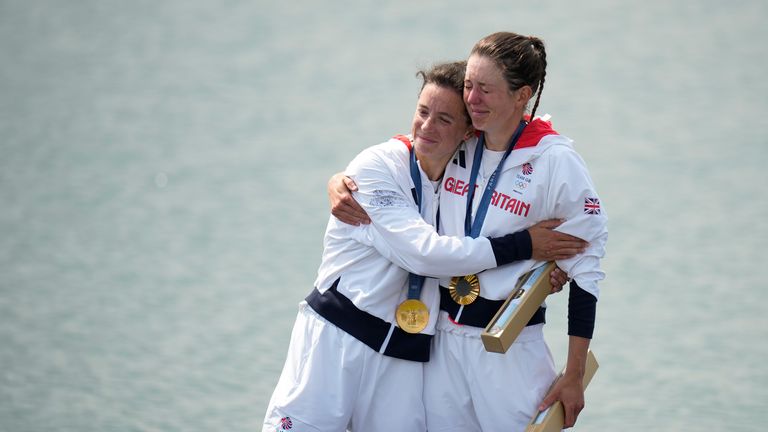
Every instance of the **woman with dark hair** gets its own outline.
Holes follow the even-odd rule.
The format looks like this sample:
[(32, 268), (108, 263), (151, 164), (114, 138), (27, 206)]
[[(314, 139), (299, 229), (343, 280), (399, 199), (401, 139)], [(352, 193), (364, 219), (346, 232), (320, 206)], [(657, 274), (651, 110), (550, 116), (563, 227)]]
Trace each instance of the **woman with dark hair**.
[[(483, 132), (478, 142), (468, 142), (458, 149), (466, 152), (467, 166), (449, 165), (445, 172), (446, 183), (467, 182), (467, 194), (452, 192), (441, 195), (440, 204), (444, 234), (461, 235), (468, 227), (479, 228), (479, 235), (496, 235), (525, 228), (540, 220), (555, 218), (565, 221), (556, 229), (590, 242), (586, 251), (572, 258), (557, 259), (557, 265), (571, 277), (568, 311), (569, 348), (565, 374), (548, 393), (556, 374), (551, 354), (543, 338), (544, 304), (505, 355), (485, 352), (479, 336), (514, 286), (520, 276), (541, 264), (533, 259), (479, 273), (479, 297), (469, 305), (458, 304), (449, 294), (453, 286), (448, 279), (441, 280), (441, 317), (434, 341), (433, 356), (425, 371), (425, 399), (429, 430), (433, 432), (460, 431), (523, 430), (535, 412), (560, 399), (565, 409), (565, 427), (572, 426), (584, 405), (582, 381), (589, 344), (593, 334), (599, 281), (605, 277), (599, 266), (607, 239), (606, 216), (584, 162), (574, 149), (571, 140), (557, 133), (546, 118), (535, 117), (544, 85), (547, 65), (545, 47), (539, 38), (499, 31), (475, 43), (468, 60), (463, 97), (474, 127)], [(534, 95), (535, 99), (529, 116), (525, 113)]]
[[(565, 427), (573, 426), (584, 404), (582, 381), (589, 344), (593, 334), (599, 281), (605, 278), (600, 266), (607, 240), (606, 215), (584, 162), (574, 149), (571, 140), (557, 133), (547, 118), (535, 117), (544, 85), (547, 65), (545, 47), (539, 38), (500, 31), (485, 37), (474, 46), (467, 63), (463, 97), (474, 127), (482, 132), (478, 140), (467, 140), (458, 147), (456, 159), (446, 167), (439, 204), (441, 233), (448, 235), (495, 236), (524, 229), (544, 220), (559, 219), (564, 221), (555, 229), (590, 242), (585, 251), (575, 256), (559, 256), (556, 251), (544, 247), (544, 254), (474, 275), (457, 273), (440, 281), (441, 309), (430, 362), (425, 365), (425, 404), (429, 432), (523, 430), (534, 414), (559, 400), (565, 407)], [(548, 260), (555, 260), (571, 279), (568, 312), (569, 347), (565, 375), (548, 391), (555, 377), (554, 363), (543, 336), (544, 303), (504, 355), (485, 351), (480, 335), (511, 292), (520, 276)], [(333, 212), (355, 213), (350, 200), (339, 195), (343, 184), (336, 176), (329, 184)], [(472, 289), (469, 296), (456, 289), (464, 280)], [(527, 110), (534, 95), (535, 99), (528, 115)], [(357, 223), (360, 219), (350, 218), (348, 222)]]
[[(286, 362), (265, 416), (263, 431), (296, 430), (330, 432), (350, 430), (367, 432), (386, 431), (423, 432), (426, 428), (423, 400), (423, 362), (428, 360), (440, 303), (437, 279), (424, 278), (449, 276), (455, 272), (478, 272), (532, 256), (531, 237), (541, 230), (536, 227), (493, 238), (438, 235), (433, 226), (438, 216), (437, 197), (445, 167), (461, 142), (474, 136), (462, 99), (464, 62), (439, 65), (419, 75), (423, 80), (409, 136), (400, 136), (364, 150), (350, 163), (345, 172), (359, 185), (355, 196), (370, 216), (371, 225), (350, 226), (331, 216), (325, 233), (323, 254), (314, 289), (301, 305), (293, 330)], [(584, 247), (580, 241), (572, 241), (569, 246), (571, 256)]]

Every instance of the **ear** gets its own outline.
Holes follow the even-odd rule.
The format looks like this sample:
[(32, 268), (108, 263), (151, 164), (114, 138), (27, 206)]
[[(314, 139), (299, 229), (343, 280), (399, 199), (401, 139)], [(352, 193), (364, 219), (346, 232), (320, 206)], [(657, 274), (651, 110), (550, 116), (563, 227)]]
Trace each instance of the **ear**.
[(476, 135), (476, 131), (474, 127), (470, 123), (463, 137), (463, 141), (466, 141), (470, 139)]
[(532, 96), (533, 92), (530, 86), (526, 85), (516, 91), (517, 96), (515, 102), (518, 106), (525, 107)]

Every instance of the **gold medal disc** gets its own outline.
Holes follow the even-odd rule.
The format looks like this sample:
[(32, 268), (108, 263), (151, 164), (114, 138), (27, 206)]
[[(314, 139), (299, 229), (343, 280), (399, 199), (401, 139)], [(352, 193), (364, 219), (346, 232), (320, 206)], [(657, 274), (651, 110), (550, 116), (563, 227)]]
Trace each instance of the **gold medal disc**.
[(480, 286), (478, 277), (475, 274), (465, 276), (452, 278), (448, 289), (451, 297), (457, 304), (466, 305), (473, 303), (480, 293)]
[(429, 312), (425, 304), (419, 300), (415, 299), (407, 299), (398, 306), (396, 313), (396, 320), (399, 327), (403, 330), (409, 333), (419, 333), (426, 327), (429, 320)]

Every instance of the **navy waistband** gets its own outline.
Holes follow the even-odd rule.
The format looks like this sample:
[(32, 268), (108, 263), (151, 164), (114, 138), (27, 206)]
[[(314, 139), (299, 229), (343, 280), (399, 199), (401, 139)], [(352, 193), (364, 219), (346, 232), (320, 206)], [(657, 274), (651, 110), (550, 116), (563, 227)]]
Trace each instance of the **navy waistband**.
[[(475, 327), (485, 328), (505, 302), (505, 300), (491, 300), (481, 297), (477, 297), (473, 303), (465, 306), (457, 322), (456, 317), (461, 306), (451, 298), (448, 288), (440, 286), (440, 308), (448, 313), (452, 320), (458, 324), (467, 325)], [(546, 309), (540, 306), (526, 325), (527, 326), (545, 323), (545, 315)]]
[[(352, 301), (337, 291), (338, 280), (327, 290), (321, 294), (317, 289), (313, 289), (311, 293), (305, 299), (312, 309), (324, 318), (379, 353), (389, 333), (392, 324), (357, 308)], [(432, 335), (422, 334), (410, 334), (395, 326), (391, 336), (382, 354), (401, 359), (422, 362), (428, 362), (430, 353), (430, 344)]]

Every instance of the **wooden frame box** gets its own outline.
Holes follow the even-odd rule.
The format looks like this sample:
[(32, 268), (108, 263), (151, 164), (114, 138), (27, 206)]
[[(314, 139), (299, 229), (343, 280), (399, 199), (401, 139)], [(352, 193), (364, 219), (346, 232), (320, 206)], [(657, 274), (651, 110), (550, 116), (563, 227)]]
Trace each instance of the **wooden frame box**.
[(481, 338), (486, 350), (490, 352), (505, 353), (544, 301), (551, 291), (550, 275), (556, 266), (555, 262), (549, 262), (521, 276), (511, 294), (482, 333)]

